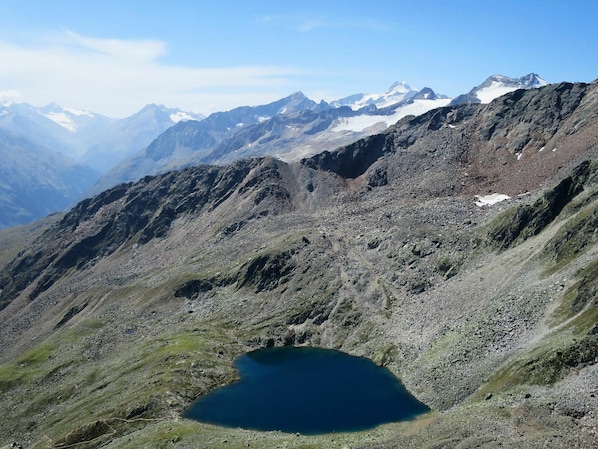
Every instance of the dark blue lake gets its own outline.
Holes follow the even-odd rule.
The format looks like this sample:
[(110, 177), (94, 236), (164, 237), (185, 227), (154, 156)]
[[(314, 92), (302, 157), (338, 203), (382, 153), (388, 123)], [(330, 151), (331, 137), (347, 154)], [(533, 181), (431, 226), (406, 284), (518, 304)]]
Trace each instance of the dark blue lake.
[(278, 430), (309, 435), (336, 432), (365, 430), (384, 423), (406, 420), (428, 411), (427, 407), (410, 395), (400, 382), (388, 369), (378, 366), (368, 359), (349, 355), (338, 351), (315, 348), (283, 347), (264, 349), (242, 355), (234, 363), (241, 377), (238, 382), (218, 389), (194, 402), (184, 413), (184, 417), (207, 423), (258, 430)]

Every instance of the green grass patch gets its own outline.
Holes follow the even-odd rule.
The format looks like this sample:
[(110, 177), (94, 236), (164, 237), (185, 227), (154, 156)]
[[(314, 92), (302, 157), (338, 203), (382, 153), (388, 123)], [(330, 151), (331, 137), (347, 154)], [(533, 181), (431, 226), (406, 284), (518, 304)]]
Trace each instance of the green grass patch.
[(84, 320), (79, 323), (74, 327), (69, 329), (65, 334), (60, 337), (62, 341), (70, 343), (74, 343), (85, 337), (90, 335), (102, 328), (106, 324), (104, 319), (96, 318), (89, 318)]
[(523, 385), (550, 385), (561, 379), (572, 370), (593, 363), (598, 356), (598, 309), (590, 308), (581, 314), (564, 328), (545, 337), (538, 346), (517, 357), (497, 372), (490, 381), (475, 394), (477, 398), (483, 398), (489, 393), (506, 390)]
[(42, 366), (53, 356), (56, 351), (56, 345), (52, 343), (44, 343), (34, 348), (29, 350), (13, 361), (0, 367), (0, 391), (3, 391), (16, 383), (26, 382), (39, 375), (45, 372)]
[(545, 260), (552, 262), (552, 265), (545, 270), (544, 276), (548, 276), (558, 271), (585, 252), (594, 244), (598, 242), (598, 202), (594, 202), (592, 205), (585, 208), (580, 211), (567, 222), (548, 242), (545, 246), (542, 254)]
[(567, 289), (560, 303), (548, 319), (548, 325), (553, 327), (576, 315), (593, 302), (595, 306), (598, 296), (598, 259), (586, 267), (578, 271), (574, 276), (580, 280)]
[[(76, 378), (86, 380), (77, 384), (77, 394), (69, 398), (57, 420), (52, 423), (46, 433), (53, 441), (89, 447), (112, 440), (146, 426), (152, 421), (168, 419), (175, 413), (179, 413), (188, 402), (221, 384), (231, 382), (236, 379), (236, 372), (231, 362), (242, 350), (228, 334), (226, 324), (217, 321), (206, 323), (195, 323), (173, 326), (170, 334), (152, 338), (133, 340), (116, 349), (111, 356), (99, 361), (83, 361), (76, 368)], [(162, 441), (171, 441), (170, 436)]]

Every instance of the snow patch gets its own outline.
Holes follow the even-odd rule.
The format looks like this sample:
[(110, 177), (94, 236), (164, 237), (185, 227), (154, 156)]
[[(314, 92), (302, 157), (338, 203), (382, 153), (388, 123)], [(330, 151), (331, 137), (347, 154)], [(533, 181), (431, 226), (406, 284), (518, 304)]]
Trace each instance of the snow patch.
[(408, 115), (420, 115), (436, 108), (446, 106), (450, 101), (450, 99), (439, 99), (437, 100), (416, 100), (397, 109), (394, 114), (388, 116), (372, 115), (363, 115), (340, 119), (337, 124), (332, 129), (333, 132), (348, 131), (361, 132), (370, 127), (378, 124), (382, 124), (387, 127), (395, 123), (402, 118)]
[(481, 89), (475, 94), (480, 100), (482, 104), (486, 104), (499, 97), (513, 91), (517, 90), (520, 86), (509, 86), (497, 81), (493, 81), (490, 86)]
[(175, 123), (177, 123), (181, 121), (186, 121), (195, 119), (192, 116), (185, 112), (181, 111), (177, 111), (176, 113), (173, 113), (169, 115), (170, 120)]
[(475, 197), (477, 200), (475, 203), (478, 207), (491, 206), (497, 203), (510, 199), (510, 197), (504, 194), (495, 193), (483, 196), (479, 195)]
[(64, 112), (51, 112), (47, 114), (40, 114), (56, 123), (62, 127), (73, 133), (77, 131), (77, 126), (68, 115)]
[(76, 121), (76, 117), (84, 116), (93, 117), (95, 115), (87, 111), (69, 108), (63, 108), (54, 104), (50, 104), (43, 111), (37, 111), (43, 116), (71, 132), (75, 133), (78, 128)]

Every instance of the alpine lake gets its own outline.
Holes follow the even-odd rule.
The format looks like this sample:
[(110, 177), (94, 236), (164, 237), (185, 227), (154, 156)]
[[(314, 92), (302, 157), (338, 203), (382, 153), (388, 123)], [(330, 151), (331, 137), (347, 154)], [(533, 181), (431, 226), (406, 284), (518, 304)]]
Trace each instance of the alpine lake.
[(430, 409), (414, 398), (388, 369), (378, 366), (367, 358), (353, 356), (338, 351), (318, 348), (289, 346), (263, 349), (241, 355), (234, 362), (241, 379), (230, 385), (222, 387), (198, 399), (183, 413), (183, 417), (220, 426), (267, 431), (273, 430), (310, 435), (367, 430), (385, 423), (408, 420), (426, 412)]

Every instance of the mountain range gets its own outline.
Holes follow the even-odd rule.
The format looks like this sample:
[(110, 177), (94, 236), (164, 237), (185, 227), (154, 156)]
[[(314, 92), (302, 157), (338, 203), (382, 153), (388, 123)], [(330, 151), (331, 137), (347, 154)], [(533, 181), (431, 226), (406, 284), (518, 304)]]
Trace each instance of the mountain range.
[[(54, 196), (67, 200), (54, 201), (52, 196), (45, 196), (43, 210), (27, 202), (13, 203), (28, 197), (21, 184), (11, 185), (14, 195), (4, 195), (0, 201), (0, 210), (24, 212), (4, 220), (2, 226), (20, 224), (42, 216), (47, 211), (62, 210), (83, 197), (93, 195), (123, 182), (134, 181), (146, 176), (197, 164), (226, 164), (241, 158), (273, 155), (285, 161), (294, 161), (353, 142), (362, 137), (383, 131), (406, 115), (420, 115), (432, 109), (448, 105), (452, 99), (436, 94), (431, 88), (416, 89), (403, 82), (396, 82), (383, 94), (357, 94), (329, 103), (317, 103), (298, 92), (267, 105), (238, 107), (230, 111), (213, 113), (208, 117), (151, 104), (129, 117), (117, 120), (89, 112), (65, 108), (52, 104), (42, 108), (8, 102), (0, 105), (0, 127), (33, 143), (30, 150), (43, 147), (46, 153), (59, 152), (73, 160), (59, 159), (69, 166), (87, 165), (96, 175), (85, 175), (70, 188)], [(479, 102), (478, 94), (486, 100), (515, 89), (538, 87), (546, 84), (539, 76), (531, 74), (518, 80), (495, 75), (469, 93), (452, 101)], [(66, 185), (72, 181), (52, 168), (61, 164), (57, 158), (54, 165), (35, 171), (28, 167), (13, 166), (14, 174), (27, 173), (27, 183), (33, 191), (55, 185), (46, 179), (46, 174)]]
[[(242, 158), (224, 165), (195, 165), (114, 186), (40, 222), (0, 232), (0, 445), (61, 448), (207, 447), (314, 448), (548, 448), (595, 447), (598, 430), (598, 81), (591, 83), (561, 83), (507, 93), (489, 103), (466, 103), (406, 116), (387, 129), (338, 148), (289, 162), (273, 156)], [(416, 419), (353, 433), (306, 435), (222, 427), (182, 418), (182, 413), (196, 398), (239, 379), (233, 361), (240, 355), (259, 348), (288, 345), (324, 347), (370, 358), (399, 377), (409, 391), (432, 410)], [(174, 142), (186, 133), (167, 131)]]
[(52, 104), (39, 109), (30, 105), (5, 102), (0, 105), (0, 150), (4, 160), (2, 184), (2, 192), (0, 196), (0, 227), (14, 226), (32, 221), (52, 212), (63, 210), (80, 200), (101, 175), (129, 155), (143, 148), (164, 131), (181, 120), (202, 119), (202, 116), (156, 105), (148, 105), (136, 114), (123, 119), (111, 119), (98, 114), (65, 108)]
[(99, 173), (103, 173), (124, 158), (146, 146), (163, 131), (182, 120), (201, 120), (204, 116), (153, 104), (147, 106), (132, 116), (121, 119), (113, 119), (91, 112), (62, 107), (56, 104), (52, 104), (39, 108), (26, 104), (19, 104), (9, 101), (0, 103), (0, 129), (4, 129), (16, 134), (21, 134), (34, 143), (59, 152), (79, 163), (88, 165)]

